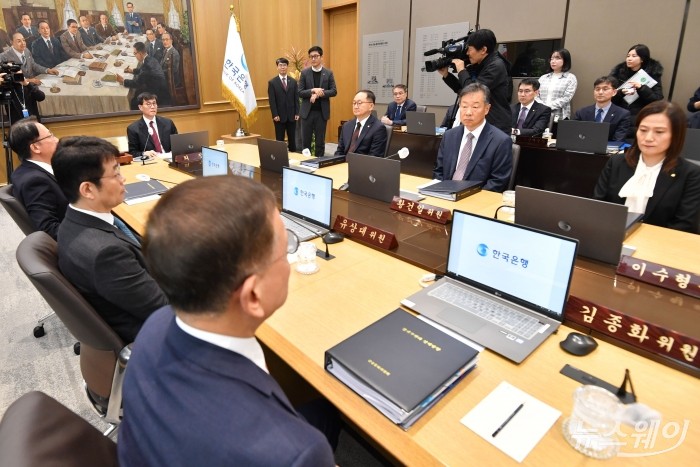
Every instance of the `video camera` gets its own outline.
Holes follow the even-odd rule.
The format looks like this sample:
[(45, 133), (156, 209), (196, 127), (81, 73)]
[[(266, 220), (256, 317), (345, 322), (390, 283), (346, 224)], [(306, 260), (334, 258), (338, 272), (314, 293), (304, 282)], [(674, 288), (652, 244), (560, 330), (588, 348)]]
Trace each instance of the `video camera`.
[(4, 74), (5, 75), (0, 77), (0, 88), (10, 87), (15, 83), (21, 83), (25, 80), (24, 75), (21, 69), (21, 65), (10, 62), (2, 62), (0, 65), (0, 75)]
[(471, 29), (466, 36), (460, 38), (443, 41), (440, 49), (432, 49), (425, 52), (423, 56), (428, 56), (436, 54), (442, 54), (442, 56), (436, 59), (427, 61), (425, 63), (425, 70), (428, 72), (432, 72), (442, 68), (450, 67), (453, 71), (457, 71), (452, 61), (454, 59), (459, 59), (464, 60), (465, 64), (469, 64), (469, 60), (466, 52), (467, 50), (467, 40), (473, 31)]

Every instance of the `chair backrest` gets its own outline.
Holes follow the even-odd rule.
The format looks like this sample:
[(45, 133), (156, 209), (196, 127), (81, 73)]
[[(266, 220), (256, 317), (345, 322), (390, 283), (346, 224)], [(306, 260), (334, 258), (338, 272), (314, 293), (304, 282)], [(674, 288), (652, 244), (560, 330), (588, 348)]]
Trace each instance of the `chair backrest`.
[(26, 236), (35, 231), (33, 224), (24, 206), (14, 197), (12, 192), (13, 184), (9, 184), (0, 188), (0, 203), (5, 209)]
[(515, 182), (517, 169), (519, 161), (520, 151), (521, 150), (520, 145), (516, 144), (512, 144), (512, 170), (509, 181), (508, 190), (513, 190)]
[(118, 149), (120, 153), (128, 153), (128, 140), (127, 136), (117, 136), (115, 137), (107, 137), (103, 139), (109, 142), (114, 145)]
[(427, 112), (427, 105), (417, 105), (416, 108), (416, 112), (423, 112), (423, 113)]
[(385, 149), (383, 157), (387, 157), (389, 155), (388, 153), (393, 133), (393, 126), (391, 125), (385, 125), (385, 127), (387, 135), (387, 139), (385, 147)]
[(11, 404), (7, 409), (0, 424), (0, 458), (3, 464), (18, 467), (32, 467), (48, 465), (67, 465), (79, 467), (97, 466), (114, 467), (118, 465), (116, 444), (110, 439), (102, 434), (88, 422), (52, 398), (41, 392), (35, 391), (24, 395)]

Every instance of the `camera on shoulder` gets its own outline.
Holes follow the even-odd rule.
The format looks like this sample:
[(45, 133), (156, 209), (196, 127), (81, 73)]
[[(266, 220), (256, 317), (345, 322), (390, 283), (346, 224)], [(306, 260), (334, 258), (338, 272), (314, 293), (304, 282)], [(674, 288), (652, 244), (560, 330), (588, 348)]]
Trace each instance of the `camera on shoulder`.
[(443, 55), (436, 59), (425, 61), (425, 71), (432, 72), (442, 68), (450, 67), (452, 71), (456, 71), (454, 64), (452, 62), (453, 59), (461, 59), (468, 65), (469, 61), (467, 54), (467, 40), (474, 30), (470, 30), (466, 36), (455, 39), (449, 39), (441, 42), (441, 48), (437, 49), (432, 49), (425, 52), (424, 56), (439, 54)]

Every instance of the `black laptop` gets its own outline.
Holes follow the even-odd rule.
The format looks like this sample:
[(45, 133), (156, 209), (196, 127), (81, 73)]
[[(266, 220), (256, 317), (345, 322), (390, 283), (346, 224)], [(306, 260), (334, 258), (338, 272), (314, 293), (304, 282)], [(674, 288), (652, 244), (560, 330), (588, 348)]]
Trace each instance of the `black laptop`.
[(398, 196), (415, 201), (420, 201), (426, 197), (410, 192), (400, 190), (400, 177), (402, 161), (352, 153), (348, 153), (347, 157), (349, 177), (348, 190), (352, 193), (387, 202), (391, 202), (394, 196)]
[(436, 121), (434, 113), (407, 111), (406, 114), (406, 121), (407, 133), (436, 136)]
[(563, 120), (558, 123), (557, 131), (556, 148), (559, 149), (580, 152), (598, 154), (606, 154), (608, 148), (609, 122), (599, 122)]
[(197, 153), (201, 153), (202, 147), (209, 145), (209, 132), (205, 130), (206, 131), (190, 132), (188, 133), (174, 134), (170, 136), (171, 144), (171, 152), (173, 156), (177, 156), (185, 154)]
[(286, 142), (262, 138), (258, 138), (258, 149), (260, 165), (262, 169), (278, 173), (282, 173), (283, 167), (287, 167), (309, 173), (315, 169), (298, 165), (290, 166), (288, 148)]

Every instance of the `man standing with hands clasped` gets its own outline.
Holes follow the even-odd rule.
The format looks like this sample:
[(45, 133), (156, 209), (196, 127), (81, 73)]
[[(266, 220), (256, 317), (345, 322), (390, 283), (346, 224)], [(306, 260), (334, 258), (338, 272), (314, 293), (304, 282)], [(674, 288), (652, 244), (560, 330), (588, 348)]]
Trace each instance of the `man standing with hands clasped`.
[(299, 94), (302, 99), (300, 116), (302, 121), (302, 148), (311, 148), (312, 136), (315, 135), (315, 157), (324, 156), (326, 124), (330, 117), (330, 98), (337, 95), (337, 91), (333, 71), (323, 67), (323, 49), (318, 46), (313, 46), (307, 51), (312, 67), (302, 70), (299, 82)]
[(288, 75), (288, 69), (289, 61), (285, 58), (277, 58), (276, 63), (278, 72), (278, 76), (272, 79), (268, 83), (268, 90), (269, 102), (275, 128), (276, 140), (280, 141), (284, 141), (285, 131), (287, 135), (289, 152), (297, 152), (295, 137), (296, 123), (299, 118), (299, 101), (296, 80)]

